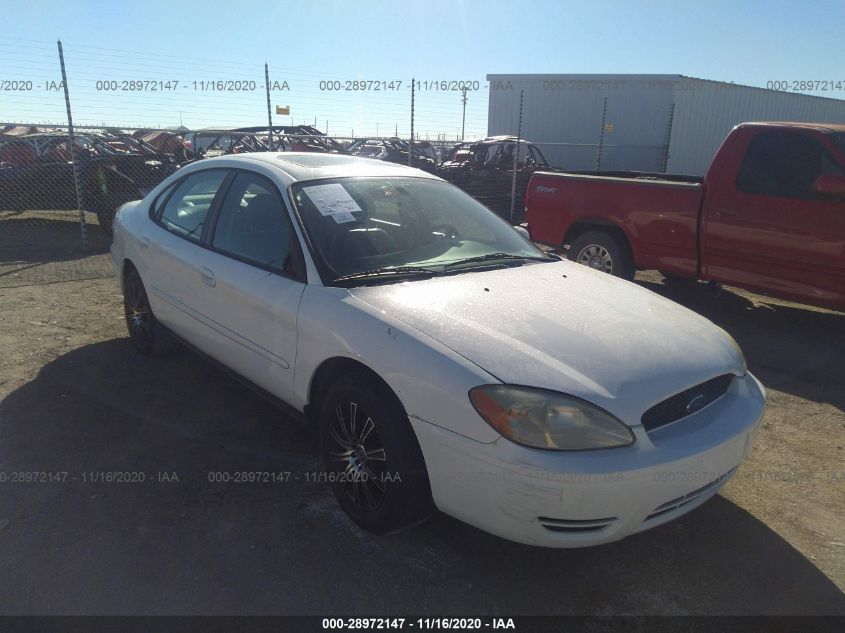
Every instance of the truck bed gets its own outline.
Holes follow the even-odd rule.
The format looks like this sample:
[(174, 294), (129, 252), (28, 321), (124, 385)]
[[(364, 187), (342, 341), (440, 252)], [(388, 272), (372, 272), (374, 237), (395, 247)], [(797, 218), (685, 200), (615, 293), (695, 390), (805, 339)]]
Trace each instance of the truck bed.
[(633, 249), (636, 268), (663, 270), (681, 275), (696, 276), (698, 267), (697, 232), (699, 211), (703, 193), (703, 177), (629, 171), (601, 172), (571, 172), (543, 171), (533, 174), (526, 196), (527, 221), (532, 238), (536, 241), (558, 248), (565, 248), (581, 233), (592, 228), (613, 225), (625, 233), (628, 243), (647, 246)]

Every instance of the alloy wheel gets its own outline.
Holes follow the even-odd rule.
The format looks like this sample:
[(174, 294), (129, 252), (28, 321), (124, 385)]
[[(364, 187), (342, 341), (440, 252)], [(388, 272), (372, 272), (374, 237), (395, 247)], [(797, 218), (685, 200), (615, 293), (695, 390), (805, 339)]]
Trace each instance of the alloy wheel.
[(613, 260), (608, 250), (602, 246), (597, 244), (589, 244), (582, 249), (578, 255), (577, 262), (603, 272), (612, 273), (613, 269)]
[(130, 335), (136, 341), (139, 346), (144, 347), (151, 345), (153, 341), (151, 312), (143, 285), (137, 275), (131, 275), (127, 280), (126, 294), (124, 305), (126, 319)]
[(327, 452), (329, 469), (333, 475), (332, 481), (343, 487), (343, 491), (356, 506), (363, 510), (370, 511), (378, 509), (383, 502), (387, 493), (387, 483), (385, 479), (387, 460), (387, 455), (373, 419), (354, 402), (337, 405), (335, 415), (328, 427), (328, 434), (331, 444)]

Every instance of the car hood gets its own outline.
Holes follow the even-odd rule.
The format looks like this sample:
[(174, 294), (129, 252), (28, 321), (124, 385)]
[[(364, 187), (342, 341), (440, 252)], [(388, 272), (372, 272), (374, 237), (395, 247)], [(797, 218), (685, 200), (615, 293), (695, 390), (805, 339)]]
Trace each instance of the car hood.
[(437, 340), (504, 383), (540, 387), (574, 395), (598, 405), (631, 424), (637, 424), (643, 412), (665, 398), (726, 372), (741, 375), (745, 370), (742, 355), (732, 338), (705, 318), (635, 284), (565, 261), (475, 272), (393, 284), (349, 289), (352, 296)]

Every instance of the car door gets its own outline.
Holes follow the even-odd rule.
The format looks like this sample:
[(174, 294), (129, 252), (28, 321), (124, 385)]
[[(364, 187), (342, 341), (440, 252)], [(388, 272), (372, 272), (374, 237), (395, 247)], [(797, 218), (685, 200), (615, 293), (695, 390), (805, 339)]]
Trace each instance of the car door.
[(147, 289), (152, 309), (158, 320), (178, 335), (203, 350), (208, 346), (211, 333), (203, 324), (202, 309), (200, 303), (204, 272), (200, 259), (205, 250), (202, 245), (211, 209), (221, 191), (224, 181), (233, 174), (228, 170), (219, 168), (192, 172), (162, 194), (154, 201), (153, 220), (146, 231), (138, 233), (137, 242), (142, 254), (139, 263), (139, 271)]
[(785, 295), (801, 300), (841, 304), (845, 297), (845, 204), (842, 200), (814, 193), (813, 186), (819, 176), (826, 174), (845, 174), (845, 169), (814, 135), (802, 130), (763, 130), (751, 137), (744, 155), (732, 167), (728, 166), (719, 186), (708, 194), (702, 248), (708, 278)]
[(202, 285), (199, 301), (203, 322), (213, 335), (207, 353), (247, 379), (283, 400), (290, 400), (297, 346), (297, 315), (305, 284), (304, 262), (302, 252), (288, 212), (279, 191), (267, 177), (247, 170), (238, 170), (215, 212), (213, 227), (208, 237), (209, 248), (203, 251), (198, 262), (202, 268)]

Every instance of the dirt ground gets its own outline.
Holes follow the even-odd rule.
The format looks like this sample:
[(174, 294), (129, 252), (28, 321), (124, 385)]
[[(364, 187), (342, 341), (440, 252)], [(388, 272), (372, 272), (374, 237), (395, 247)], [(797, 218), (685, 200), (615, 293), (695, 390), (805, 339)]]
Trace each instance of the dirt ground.
[[(73, 217), (0, 217), (0, 568), (0, 614), (343, 614), (384, 615), (390, 613), (571, 614), (845, 614), (845, 316), (728, 288), (716, 297), (702, 284), (665, 285), (657, 273), (638, 274), (637, 282), (706, 316), (732, 334), (745, 352), (750, 368), (768, 388), (769, 404), (754, 450), (721, 494), (680, 520), (610, 545), (582, 550), (541, 550), (504, 541), (439, 514), (417, 529), (387, 537), (369, 536), (348, 522), (324, 486), (311, 483), (243, 484), (209, 482), (210, 471), (316, 471), (320, 463), (311, 437), (258, 397), (189, 352), (155, 360), (138, 356), (128, 345), (118, 286), (109, 275), (107, 240), (92, 226), (90, 252), (80, 252)], [(91, 481), (91, 472), (144, 472), (145, 481), (129, 483)], [(40, 481), (20, 481), (28, 471), (57, 475)]]

